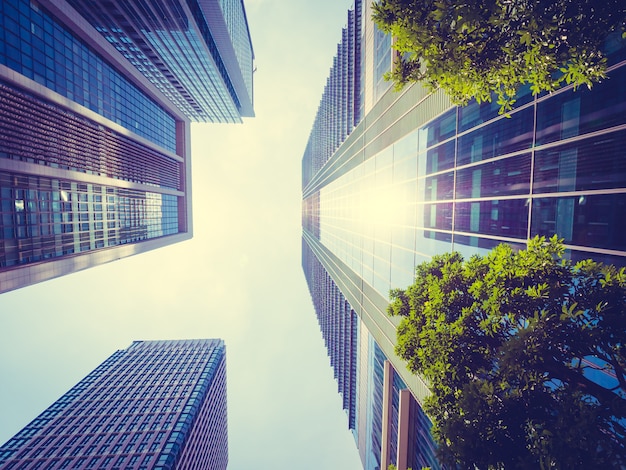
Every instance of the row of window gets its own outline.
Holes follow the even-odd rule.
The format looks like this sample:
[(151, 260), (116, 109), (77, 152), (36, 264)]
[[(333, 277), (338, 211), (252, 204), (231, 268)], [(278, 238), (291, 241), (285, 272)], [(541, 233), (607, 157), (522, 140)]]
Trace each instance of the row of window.
[[(156, 3), (128, 3), (120, 8), (115, 4), (108, 5), (107, 9), (99, 9), (97, 5), (87, 5), (83, 3), (69, 1), (81, 14), (89, 20), (118, 51), (184, 112), (191, 118), (205, 120), (227, 120), (235, 121), (239, 119), (237, 109), (239, 104), (228, 75), (215, 48), (210, 49), (218, 66), (218, 72), (206, 56), (182, 53), (176, 59), (172, 58), (172, 51), (191, 51), (205, 48), (193, 30), (188, 27), (185, 12), (181, 10), (178, 2), (169, 2), (169, 10)], [(195, 72), (200, 70), (209, 79), (200, 85)], [(211, 90), (207, 90), (207, 84), (217, 84), (223, 81), (227, 87), (219, 85)], [(149, 58), (154, 56), (160, 57), (157, 62)], [(107, 28), (101, 25), (118, 25)], [(170, 76), (175, 76), (177, 80), (171, 80)], [(202, 15), (199, 20), (205, 21)]]
[(103, 176), (155, 186), (177, 189), (181, 186), (180, 173), (182, 164), (168, 156), (138, 143), (126, 136), (106, 128), (80, 115), (32, 96), (0, 82), (0, 134), (3, 144), (0, 150), (0, 157), (85, 173)]
[(34, 3), (27, 0), (15, 0), (0, 3), (0, 63), (127, 128), (165, 148), (176, 151), (175, 119), (149, 98), (94, 52)]
[[(99, 186), (39, 177), (5, 173), (0, 174), (0, 267), (17, 265), (112, 246), (145, 240), (171, 234), (178, 233), (178, 199), (174, 196), (119, 188)], [(82, 193), (78, 187), (87, 191)]]
[(317, 318), (338, 386), (338, 390), (343, 399), (343, 408), (347, 411), (349, 428), (356, 430), (356, 403), (358, 334), (359, 326), (358, 317), (336, 285), (328, 275), (306, 244), (302, 246), (305, 259), (305, 275), (310, 287), (316, 285), (316, 290), (310, 290)]
[[(593, 93), (565, 91), (514, 112), (510, 118), (500, 117), (485, 123), (470, 118), (472, 106), (453, 109), (331, 182), (303, 202), (303, 227), (385, 296), (391, 284), (410, 282), (415, 264), (435, 253), (468, 247), (488, 249), (501, 241), (523, 244), (526, 239), (535, 235), (551, 236), (556, 233), (569, 245), (579, 248), (568, 253), (571, 257), (611, 258), (607, 251), (626, 252), (624, 212), (626, 204), (626, 158), (621, 150), (626, 144), (625, 118), (626, 93), (615, 80), (626, 80), (626, 66), (611, 71), (610, 78), (593, 89)], [(559, 110), (559, 120), (538, 117), (548, 105)], [(611, 263), (626, 264), (626, 257), (612, 255)], [(457, 135), (457, 129), (462, 121), (466, 127)], [(592, 99), (597, 91), (599, 105)], [(542, 144), (532, 150), (533, 141)], [(489, 108), (488, 103), (473, 110)], [(534, 126), (535, 106), (538, 124)], [(471, 120), (476, 128), (468, 127)]]

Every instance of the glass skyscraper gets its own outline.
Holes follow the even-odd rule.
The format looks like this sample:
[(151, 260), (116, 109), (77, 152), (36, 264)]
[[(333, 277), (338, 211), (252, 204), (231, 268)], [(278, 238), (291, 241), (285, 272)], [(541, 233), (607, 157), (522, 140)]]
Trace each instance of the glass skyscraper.
[(228, 460), (226, 390), (226, 354), (224, 342), (218, 339), (202, 340), (136, 341), (126, 349), (117, 351), (0, 448), (0, 469), (34, 469), (43, 468), (66, 469), (185, 469), (226, 470)]
[(108, 1), (56, 0), (2, 0), (0, 10), (0, 293), (187, 239), (192, 236), (190, 157), (190, 121), (240, 122), (242, 117), (253, 116), (253, 54), (243, 0)]
[[(589, 90), (566, 87), (554, 93), (535, 96), (522, 89), (511, 117), (498, 115), (498, 104), (486, 103), (455, 107), (442, 92), (429, 93), (417, 84), (395, 93), (380, 77), (392, 67), (394, 52), (389, 49), (391, 42), (372, 25), (370, 7), (356, 0), (354, 10), (362, 12), (359, 46), (361, 54), (350, 69), (360, 70), (360, 77), (349, 77), (348, 82), (359, 83), (359, 120), (338, 125), (317, 115), (303, 159), (303, 268), (363, 464), (367, 470), (384, 469), (392, 462), (401, 470), (426, 466), (437, 468), (429, 420), (420, 407), (428, 389), (394, 354), (397, 319), (386, 316), (389, 289), (411, 285), (415, 266), (440, 252), (459, 251), (465, 255), (484, 254), (502, 241), (522, 248), (533, 235), (561, 236), (571, 259), (590, 258), (626, 267), (626, 159), (622, 150), (626, 142), (626, 48), (619, 35), (608, 37), (605, 46), (609, 59), (608, 78)], [(322, 148), (313, 144), (347, 124), (349, 131)], [(319, 109), (328, 107), (326, 90)]]

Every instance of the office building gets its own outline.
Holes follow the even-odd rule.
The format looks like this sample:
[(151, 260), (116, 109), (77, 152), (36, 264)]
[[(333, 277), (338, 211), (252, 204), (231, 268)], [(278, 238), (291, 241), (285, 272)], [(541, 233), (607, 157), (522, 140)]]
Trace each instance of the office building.
[(112, 2), (72, 0), (2, 0), (0, 10), (0, 293), (187, 239), (192, 237), (190, 157), (190, 121), (237, 122), (253, 114), (253, 55), (243, 0), (197, 0)]
[[(568, 88), (534, 97), (523, 89), (510, 117), (498, 115), (498, 104), (472, 102), (464, 107), (454, 107), (442, 92), (428, 93), (418, 84), (396, 92), (380, 77), (392, 67), (394, 52), (390, 49), (391, 39), (380, 33), (372, 23), (370, 7), (356, 0), (354, 10), (361, 10), (360, 57), (354, 59), (360, 70), (359, 90), (361, 115), (353, 128), (327, 148), (314, 147), (324, 134), (334, 135), (336, 128), (318, 114), (302, 161), (303, 193), (303, 268), (357, 445), (365, 469), (386, 469), (389, 463), (396, 463), (399, 469), (428, 467), (437, 468), (428, 420), (419, 407), (428, 392), (425, 383), (407, 371), (404, 363), (394, 355), (397, 319), (386, 316), (390, 288), (407, 288), (413, 281), (414, 266), (437, 254), (456, 250), (467, 256), (484, 254), (502, 241), (521, 248), (535, 235), (564, 237), (566, 255), (574, 259), (590, 258), (626, 266), (626, 159), (622, 150), (626, 142), (626, 49), (619, 35), (607, 38), (608, 78), (589, 90)], [(325, 93), (319, 110), (327, 106)]]
[(130, 346), (113, 354), (0, 448), (0, 468), (21, 470), (43, 468), (66, 469), (186, 469), (225, 470), (228, 461), (226, 391), (226, 362), (224, 341), (216, 339), (199, 340), (153, 341), (136, 341)]

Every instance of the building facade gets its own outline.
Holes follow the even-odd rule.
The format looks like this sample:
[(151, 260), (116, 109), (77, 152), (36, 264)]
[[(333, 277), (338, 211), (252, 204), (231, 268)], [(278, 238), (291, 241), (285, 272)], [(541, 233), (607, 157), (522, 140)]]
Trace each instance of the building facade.
[(0, 448), (0, 469), (35, 469), (40, 468), (69, 469), (192, 469), (225, 470), (228, 463), (225, 346), (223, 340), (210, 339), (206, 340), (136, 341), (126, 349), (117, 351)]
[(120, 2), (2, 0), (0, 10), (0, 293), (187, 239), (192, 237), (190, 155), (190, 121), (240, 122), (242, 117), (253, 115), (252, 63), (253, 55), (243, 0)]
[[(310, 141), (303, 158), (303, 267), (357, 444), (366, 470), (387, 468), (390, 462), (401, 468), (437, 467), (428, 419), (418, 407), (428, 392), (425, 384), (406, 370), (405, 364), (394, 355), (397, 320), (386, 315), (389, 290), (411, 285), (415, 266), (443, 252), (458, 251), (467, 256), (484, 253), (503, 242), (523, 248), (534, 235), (562, 236), (570, 259), (590, 258), (626, 267), (626, 159), (621, 149), (626, 142), (626, 49), (619, 36), (609, 37), (605, 45), (609, 60), (608, 78), (589, 90), (568, 88), (534, 97), (523, 89), (510, 117), (500, 116), (495, 102), (455, 107), (442, 92), (428, 93), (417, 84), (395, 93), (381, 75), (392, 67), (394, 52), (389, 50), (391, 42), (372, 25), (370, 8), (363, 6), (361, 24), (360, 90), (362, 115), (353, 130), (326, 154), (310, 152)], [(325, 134), (316, 119), (311, 137)], [(348, 388), (342, 381), (345, 376), (354, 382)]]

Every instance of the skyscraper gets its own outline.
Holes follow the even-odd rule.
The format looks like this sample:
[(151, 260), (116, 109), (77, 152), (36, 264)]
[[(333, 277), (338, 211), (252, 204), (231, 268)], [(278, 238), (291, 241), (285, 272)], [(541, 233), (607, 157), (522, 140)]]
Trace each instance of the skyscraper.
[[(360, 69), (359, 86), (361, 114), (353, 129), (323, 149), (312, 145), (326, 135), (334, 135), (336, 129), (318, 114), (303, 159), (303, 268), (357, 445), (365, 469), (386, 469), (389, 463), (396, 463), (399, 469), (429, 467), (438, 468), (428, 418), (419, 407), (428, 391), (425, 383), (410, 373), (394, 353), (397, 319), (386, 316), (389, 290), (411, 285), (415, 266), (440, 252), (459, 251), (465, 255), (484, 254), (502, 241), (522, 248), (533, 235), (560, 235), (571, 259), (592, 258), (622, 266), (626, 265), (626, 218), (626, 159), (621, 149), (626, 143), (626, 89), (626, 48), (619, 35), (608, 38), (605, 46), (609, 59), (608, 78), (587, 91), (568, 88), (534, 97), (523, 89), (510, 117), (499, 116), (497, 103), (472, 104), (456, 108), (442, 92), (429, 93), (417, 84), (396, 93), (381, 76), (392, 67), (394, 52), (390, 49), (391, 39), (378, 31), (370, 19), (370, 7), (356, 0), (354, 10), (362, 10), (359, 57), (354, 57), (354, 70)], [(328, 105), (325, 91), (320, 109)]]
[(0, 9), (0, 292), (6, 291), (191, 238), (190, 121), (240, 122), (242, 117), (253, 115), (253, 54), (243, 0), (95, 2), (78, 0), (3, 0)]
[(0, 448), (0, 469), (66, 468), (77, 469), (182, 469), (225, 470), (228, 461), (226, 393), (226, 354), (224, 342), (217, 339), (167, 341), (136, 341), (126, 349), (117, 351)]

